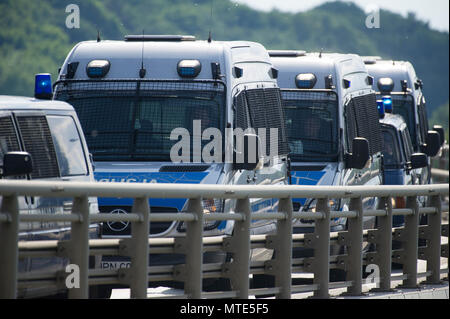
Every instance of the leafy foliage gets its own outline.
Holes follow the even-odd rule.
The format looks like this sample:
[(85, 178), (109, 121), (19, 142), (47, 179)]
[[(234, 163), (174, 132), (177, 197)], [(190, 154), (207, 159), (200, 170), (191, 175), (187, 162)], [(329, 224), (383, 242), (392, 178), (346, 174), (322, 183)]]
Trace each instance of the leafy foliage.
[(103, 0), (77, 0), (80, 10), (81, 24), (79, 29), (67, 29), (64, 23), (68, 14), (64, 10), (73, 0), (43, 0), (37, 1), (15, 0), (0, 0), (0, 94), (23, 95), (32, 95), (35, 72), (50, 72), (54, 80), (66, 56), (77, 42), (95, 39), (99, 29), (102, 39), (123, 39), (124, 34), (141, 34), (143, 30), (147, 34), (191, 34), (200, 39), (206, 39), (211, 28), (214, 40), (249, 40), (262, 43), (269, 49), (299, 49), (311, 51), (354, 53), (362, 55), (377, 55), (398, 60), (408, 60), (412, 62), (418, 74), (424, 81), (429, 111), (448, 101), (449, 73), (449, 33), (430, 30), (427, 23), (417, 20), (412, 13), (405, 17), (386, 11), (381, 11), (381, 29), (368, 29), (365, 25), (366, 13), (354, 4), (343, 2), (330, 2), (309, 11), (295, 14), (276, 11), (266, 13), (254, 10), (244, 5), (238, 5), (228, 0), (215, 1), (213, 15), (211, 19), (211, 0), (131, 0), (125, 1)]

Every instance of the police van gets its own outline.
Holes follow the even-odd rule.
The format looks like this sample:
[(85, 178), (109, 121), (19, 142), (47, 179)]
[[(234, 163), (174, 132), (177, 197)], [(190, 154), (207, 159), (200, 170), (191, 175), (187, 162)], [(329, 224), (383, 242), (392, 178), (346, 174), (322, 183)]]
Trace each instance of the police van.
[[(338, 186), (363, 185), (381, 185), (381, 161), (382, 139), (375, 93), (371, 86), (373, 79), (369, 75), (361, 58), (357, 55), (345, 54), (307, 53), (303, 51), (269, 51), (274, 66), (279, 72), (278, 81), (282, 94), (290, 153), (291, 169), (290, 183), (296, 185), (334, 185)], [(294, 211), (315, 211), (316, 199), (297, 198), (293, 199)], [(302, 233), (314, 231), (314, 223), (310, 220), (299, 220), (294, 225), (294, 232)], [(348, 210), (348, 203), (341, 200), (330, 199), (330, 210)], [(345, 230), (346, 218), (339, 218), (331, 221), (331, 231)], [(376, 208), (376, 198), (367, 198), (363, 203), (365, 209)], [(373, 226), (374, 219), (365, 218), (364, 224), (365, 229)]]
[[(424, 153), (430, 157), (436, 156), (445, 140), (442, 126), (436, 126), (430, 131), (427, 117), (426, 102), (423, 91), (423, 81), (418, 77), (412, 64), (407, 61), (402, 61), (384, 60), (379, 57), (363, 57), (366, 66), (370, 75), (374, 77), (373, 88), (377, 93), (377, 98), (384, 100), (387, 108), (391, 107), (394, 114), (398, 114), (402, 116), (407, 124), (414, 151)], [(430, 183), (431, 173), (430, 159), (426, 167), (420, 169), (419, 179), (421, 184), (426, 184)]]
[[(49, 74), (41, 74), (36, 76), (36, 98), (9, 96), (0, 96), (0, 180), (17, 179), (38, 181), (94, 181), (93, 170), (89, 157), (89, 153), (78, 118), (73, 108), (65, 102), (48, 100), (51, 96), (51, 83)], [(64, 222), (21, 222), (19, 226), (19, 241), (54, 240), (68, 240), (70, 233), (70, 223)], [(34, 196), (22, 196), (18, 198), (20, 214), (71, 214), (72, 198), (50, 198)], [(19, 275), (33, 276), (33, 273), (63, 271), (68, 263), (66, 258), (49, 257), (35, 258), (28, 257), (19, 260)], [(30, 285), (26, 288), (19, 288), (18, 297), (36, 297), (56, 294), (61, 291), (55, 286), (41, 287)], [(89, 198), (89, 208), (91, 214), (98, 213), (97, 198)], [(90, 238), (98, 238), (99, 234), (98, 225), (92, 224), (90, 228)], [(3, 200), (0, 196), (0, 205)]]
[[(383, 185), (412, 185), (419, 184), (420, 172), (418, 169), (428, 166), (428, 160), (426, 154), (422, 153), (414, 153), (414, 151), (407, 125), (402, 116), (390, 113), (384, 113), (381, 105), (380, 120), (383, 137)], [(393, 200), (393, 208), (406, 208), (406, 201), (404, 197), (395, 197)], [(404, 221), (404, 216), (393, 216), (393, 223), (394, 227), (399, 227), (403, 225)], [(379, 101), (380, 104), (384, 102)]]
[[(160, 35), (129, 35), (122, 41), (88, 41), (77, 44), (67, 56), (55, 86), (54, 99), (68, 102), (73, 105), (79, 117), (96, 167), (95, 177), (98, 182), (211, 184), (229, 185), (278, 185), (287, 183), (287, 144), (280, 92), (276, 80), (277, 74), (264, 47), (257, 43), (241, 41), (228, 42), (196, 40), (194, 36)], [(100, 212), (107, 214), (128, 214), (132, 208), (132, 200), (125, 198), (98, 198)], [(152, 222), (150, 226), (150, 237), (184, 236), (186, 228), (183, 222)], [(152, 213), (175, 213), (185, 210), (186, 199), (150, 199), (149, 203)], [(210, 236), (233, 233), (233, 221), (209, 221), (204, 223), (204, 236)], [(204, 212), (233, 212), (234, 200), (203, 198)], [(130, 236), (130, 226), (125, 223), (104, 223), (102, 237)], [(277, 198), (251, 201), (252, 212), (277, 211)], [(252, 225), (252, 234), (275, 232), (275, 223), (271, 221), (255, 221)], [(174, 256), (174, 261), (168, 256), (154, 255), (150, 260), (154, 264), (182, 262), (182, 256)], [(124, 267), (123, 261), (106, 260), (101, 264), (106, 268)], [(256, 143), (255, 153), (242, 146)]]

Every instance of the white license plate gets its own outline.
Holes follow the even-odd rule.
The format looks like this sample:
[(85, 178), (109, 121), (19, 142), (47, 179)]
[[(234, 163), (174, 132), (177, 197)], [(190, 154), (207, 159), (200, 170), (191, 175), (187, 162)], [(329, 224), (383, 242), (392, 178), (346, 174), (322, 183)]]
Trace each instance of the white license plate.
[(102, 261), (100, 267), (103, 269), (115, 269), (130, 268), (131, 264), (131, 262), (127, 261), (118, 262)]

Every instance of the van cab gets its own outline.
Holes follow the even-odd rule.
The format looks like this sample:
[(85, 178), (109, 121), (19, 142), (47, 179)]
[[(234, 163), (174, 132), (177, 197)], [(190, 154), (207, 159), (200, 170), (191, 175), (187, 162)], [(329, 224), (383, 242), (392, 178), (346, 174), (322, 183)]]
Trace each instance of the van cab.
[[(54, 99), (68, 102), (73, 105), (79, 117), (96, 167), (95, 177), (98, 182), (215, 184), (226, 185), (272, 185), (287, 184), (287, 144), (280, 92), (276, 79), (277, 74), (264, 47), (257, 43), (242, 41), (223, 42), (219, 41), (200, 41), (191, 36), (130, 35), (125, 37), (124, 41), (88, 41), (77, 44), (67, 56), (55, 85)], [(99, 212), (107, 214), (128, 214), (132, 206), (132, 198), (99, 198)], [(150, 225), (150, 237), (184, 236), (186, 228), (182, 222), (155, 222)], [(186, 199), (149, 199), (151, 213), (176, 213), (186, 209)], [(233, 233), (233, 221), (205, 222), (203, 235), (210, 236)], [(204, 212), (233, 212), (235, 201), (203, 198)], [(104, 223), (103, 237), (129, 236), (130, 228), (128, 224)], [(251, 201), (252, 212), (277, 211), (278, 199), (261, 199)], [(275, 232), (276, 223), (267, 220), (253, 222), (252, 234)], [(166, 256), (152, 256), (151, 263), (168, 263)], [(104, 261), (104, 268), (123, 267), (124, 263)], [(256, 145), (254, 152), (245, 148), (252, 139)], [(177, 258), (169, 263), (183, 262)]]
[(419, 183), (419, 175), (416, 169), (427, 166), (427, 159), (425, 153), (414, 153), (407, 125), (403, 118), (399, 115), (395, 114), (386, 114), (384, 118), (380, 120), (383, 137), (383, 184), (388, 185), (413, 185)]
[[(423, 153), (414, 153), (414, 152), (407, 125), (402, 116), (395, 114), (386, 114), (380, 120), (383, 137), (383, 182), (384, 185), (412, 185), (419, 184), (420, 169), (427, 166), (428, 162), (427, 156)], [(396, 197), (394, 200), (394, 208), (406, 208), (406, 200), (402, 197)], [(398, 227), (404, 224), (404, 216), (393, 216), (394, 227)]]
[[(290, 153), (291, 169), (290, 183), (296, 185), (381, 185), (381, 162), (382, 140), (375, 94), (371, 86), (372, 79), (369, 75), (361, 58), (357, 55), (345, 54), (309, 53), (302, 51), (270, 51), (271, 60), (279, 74), (278, 81), (282, 94)], [(315, 199), (293, 199), (294, 210), (313, 211), (316, 203)], [(314, 221), (300, 220), (294, 226), (294, 232), (313, 232)], [(330, 199), (331, 210), (348, 210), (348, 205), (345, 201)], [(332, 219), (332, 231), (345, 230), (346, 218)], [(376, 198), (369, 198), (363, 202), (365, 209), (376, 208)], [(365, 219), (365, 227), (369, 228), (374, 219)]]
[[(391, 100), (391, 105), (393, 109), (393, 113), (401, 115), (406, 121), (414, 151), (424, 153), (430, 158), (436, 156), (445, 140), (443, 129), (439, 126), (435, 126), (432, 130), (428, 127), (428, 123), (425, 97), (423, 91), (423, 81), (418, 77), (412, 64), (407, 61), (402, 61), (384, 60), (379, 57), (363, 57), (369, 74), (374, 77), (373, 88), (377, 93), (377, 98), (380, 99), (386, 98)], [(419, 180), (419, 184), (429, 184), (431, 177), (431, 167), (429, 158), (427, 167), (420, 169)]]
[[(0, 179), (14, 179), (56, 181), (94, 181), (93, 170), (89, 157), (89, 153), (77, 115), (72, 106), (64, 102), (25, 97), (9, 96), (0, 96)], [(19, 224), (19, 241), (54, 240), (68, 240), (70, 233), (70, 223), (64, 222), (28, 222)], [(72, 198), (49, 198), (33, 196), (19, 197), (19, 214), (37, 214), (41, 213), (62, 214), (71, 214)], [(27, 258), (19, 260), (19, 274), (31, 275), (35, 272), (49, 272), (63, 270), (68, 263), (66, 258)], [(50, 295), (60, 292), (56, 287), (34, 287), (28, 284), (28, 288), (18, 290), (18, 297), (37, 297)], [(89, 198), (90, 213), (94, 214), (98, 212), (97, 198)], [(90, 238), (98, 238), (99, 232), (98, 225), (94, 224), (90, 226)], [(0, 205), (3, 200), (0, 196)]]

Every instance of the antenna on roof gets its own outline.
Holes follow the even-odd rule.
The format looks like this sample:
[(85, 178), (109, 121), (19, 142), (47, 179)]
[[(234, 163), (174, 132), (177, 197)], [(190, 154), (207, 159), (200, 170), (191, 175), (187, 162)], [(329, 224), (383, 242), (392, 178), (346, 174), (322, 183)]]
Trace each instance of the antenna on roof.
[(143, 28), (142, 35), (142, 43), (141, 60), (141, 69), (139, 70), (139, 74), (140, 78), (144, 78), (146, 74), (146, 69), (144, 67), (144, 34), (144, 30)]
[(319, 58), (322, 58), (323, 49), (322, 47), (319, 54)]
[(97, 42), (100, 42), (101, 40), (100, 36), (100, 32), (98, 28), (97, 31)]
[(213, 8), (214, 0), (211, 0), (210, 5), (211, 3), (210, 8), (210, 23), (209, 30), (208, 43), (211, 43), (212, 39), (212, 30), (211, 32), (212, 26), (213, 10)]

